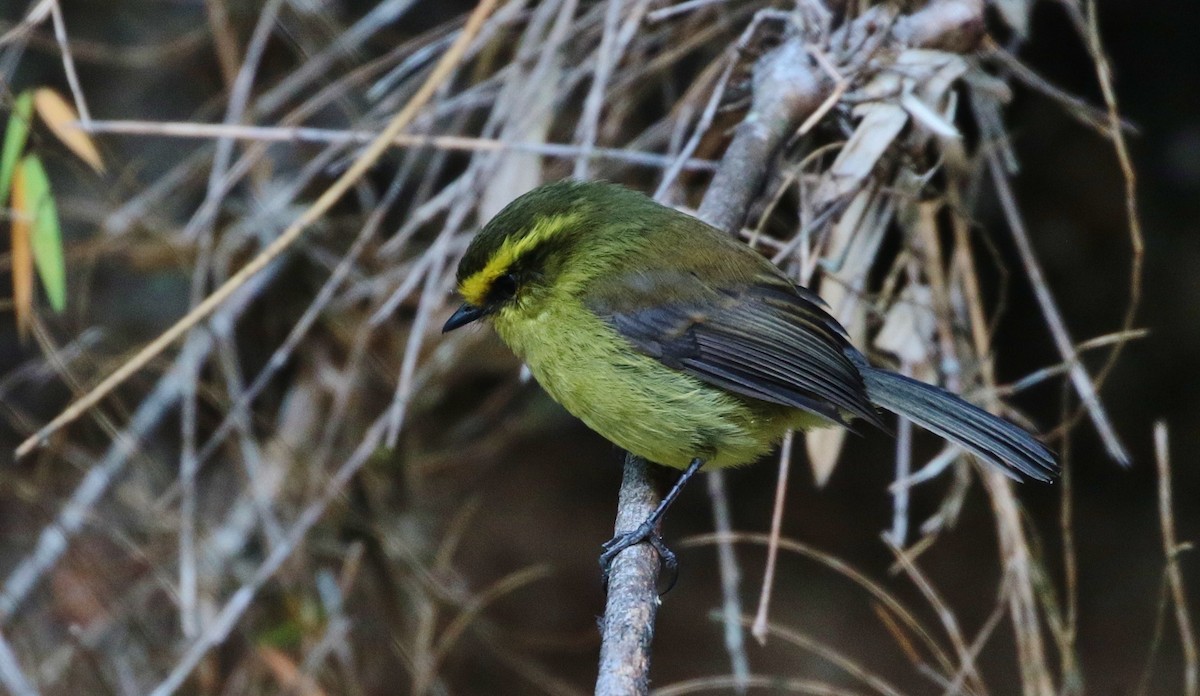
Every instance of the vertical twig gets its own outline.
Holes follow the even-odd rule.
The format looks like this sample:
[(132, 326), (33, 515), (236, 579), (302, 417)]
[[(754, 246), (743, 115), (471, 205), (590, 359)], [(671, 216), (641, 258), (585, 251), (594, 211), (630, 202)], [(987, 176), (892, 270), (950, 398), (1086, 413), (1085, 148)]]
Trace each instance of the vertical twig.
[[(741, 621), (742, 609), (740, 594), (740, 572), (732, 543), (718, 543), (717, 549), (722, 593), (722, 609), (725, 647), (731, 661), (731, 671), (737, 685), (736, 690), (737, 694), (744, 694), (749, 673), (749, 661), (746, 651)], [(707, 482), (713, 513), (715, 533), (723, 537), (732, 537), (733, 529), (723, 470), (714, 470), (707, 475)]]
[[(900, 550), (905, 547), (908, 530), (909, 507), (911, 484), (892, 486), (893, 502), (893, 515), (892, 528), (886, 534), (890, 543)], [(912, 465), (912, 437), (913, 429), (911, 421), (905, 418), (899, 418), (896, 427), (895, 450), (895, 483), (907, 482), (910, 478)], [(904, 363), (902, 367), (902, 375), (911, 376), (912, 370), (910, 364)]]
[(64, 70), (70, 87), (81, 124), (87, 126), (91, 120), (90, 113), (79, 82), (71, 52), (61, 8), (57, 0), (53, 0), (50, 6), (50, 10), (55, 37), (61, 51)]
[[(804, 37), (796, 34), (781, 46), (759, 60), (754, 69), (754, 99), (751, 110), (736, 130), (735, 135), (697, 212), (699, 218), (719, 229), (735, 234), (741, 227), (750, 203), (759, 192), (767, 175), (767, 163), (803, 119), (823, 102), (830, 85), (815, 73), (804, 46)], [(730, 605), (730, 593), (736, 593), (724, 564), (737, 568), (731, 541), (721, 541), (718, 550), (722, 562), (722, 576), (726, 607)], [(739, 660), (733, 645), (742, 643), (743, 625), (727, 616), (726, 637), (736, 674)], [(724, 491), (723, 478), (711, 483), (710, 496), (716, 506)], [(719, 84), (724, 85), (733, 66), (732, 60)], [(760, 602), (760, 612), (765, 611), (766, 603)]]
[(1168, 430), (1164, 421), (1157, 421), (1154, 426), (1154, 441), (1158, 478), (1158, 493), (1159, 511), (1166, 565), (1166, 576), (1172, 597), (1184, 658), (1185, 696), (1196, 696), (1200, 691), (1200, 672), (1196, 638), (1191, 619), (1186, 591), (1178, 560), (1178, 555), (1189, 547), (1177, 542), (1172, 501), (1171, 472), (1168, 442)]
[[(196, 477), (200, 468), (196, 452), (197, 426), (197, 392), (203, 361), (198, 361), (180, 374), (181, 390), (181, 422), (182, 438), (179, 473), (180, 495), (178, 542), (179, 548), (178, 579), (179, 607), (181, 631), (186, 638), (193, 638), (199, 630), (200, 615), (197, 609), (198, 585), (196, 553), (197, 501)], [(189, 334), (184, 350), (188, 351), (188, 346), (199, 345), (211, 346), (213, 342), (207, 332), (197, 331)]]
[(1022, 524), (1021, 512), (1010, 480), (997, 470), (990, 469), (982, 472), (982, 478), (992, 503), (1001, 550), (1001, 559), (1010, 578), (1008, 598), (1018, 656), (1018, 662), (1025, 696), (1050, 696), (1055, 693), (1046, 661), (1046, 653), (1035, 595), (1031, 554)]
[[(981, 479), (991, 501), (1000, 547), (1000, 559), (1007, 573), (1007, 596), (1018, 653), (1018, 664), (1025, 694), (1043, 696), (1054, 693), (1048, 669), (1034, 594), (1030, 554), (1018, 504), (1010, 482), (995, 470), (982, 471)], [(970, 249), (965, 222), (955, 215), (954, 228), (959, 263), (963, 269), (963, 284), (970, 299), (967, 303), (975, 354), (983, 356), (988, 354), (991, 338), (983, 311), (977, 276), (969, 254)], [(980, 366), (984, 385), (995, 385), (991, 361), (982, 360)], [(996, 165), (992, 174), (1003, 176), (999, 155), (993, 152), (988, 160)], [(987, 404), (993, 410), (999, 406), (994, 391)], [(954, 189), (950, 200), (958, 202), (960, 193)], [(1046, 300), (1053, 306), (1053, 300), (1043, 286)], [(1017, 211), (1014, 202), (1010, 211), (1015, 215)]]
[(776, 489), (766, 561), (760, 593), (759, 601), (754, 620), (751, 626), (751, 633), (761, 645), (765, 644), (769, 631), (768, 615), (772, 593), (781, 535), (783, 517), (792, 450), (795, 437), (794, 432), (790, 431), (785, 437), (780, 450)]
[[(198, 408), (197, 393), (202, 363), (197, 363), (190, 374), (183, 375), (181, 446), (179, 477), (181, 492), (179, 538), (179, 607), (182, 632), (189, 639), (194, 638), (200, 630), (200, 617), (197, 608), (199, 583), (196, 559), (197, 495), (196, 478), (199, 468), (196, 445)], [(199, 238), (198, 255), (193, 271), (190, 300), (193, 307), (202, 301), (210, 268), (214, 243), (213, 221), (229, 186), (226, 180), (236, 141), (231, 138), (223, 138), (217, 141), (205, 198), (187, 226), (183, 237)], [(262, 11), (249, 44), (246, 58), (232, 84), (224, 121), (232, 126), (242, 120), (260, 62), (282, 3), (278, 0), (270, 0)], [(211, 339), (193, 334), (189, 335), (188, 342)]]
[[(1067, 437), (1059, 451), (1062, 468), (1059, 481), (1061, 506), (1058, 525), (1062, 535), (1063, 590), (1065, 609), (1062, 621), (1063, 625), (1059, 638), (1059, 650), (1062, 675), (1062, 696), (1078, 696), (1084, 693), (1084, 681), (1077, 644), (1079, 628), (1079, 587), (1077, 547), (1075, 537), (1073, 466), (1069, 465), (1071, 441)], [(1065, 393), (1069, 387), (1065, 384), (1061, 387), (1064, 393), (1062, 401), (1062, 422), (1068, 418), (1068, 400)]]

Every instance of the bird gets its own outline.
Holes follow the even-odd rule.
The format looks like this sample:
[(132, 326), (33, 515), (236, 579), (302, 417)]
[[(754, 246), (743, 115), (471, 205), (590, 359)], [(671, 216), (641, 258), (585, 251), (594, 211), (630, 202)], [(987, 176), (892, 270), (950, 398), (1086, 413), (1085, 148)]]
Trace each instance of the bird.
[(605, 574), (621, 550), (648, 541), (673, 571), (678, 561), (654, 530), (667, 509), (696, 472), (752, 463), (773, 449), (788, 431), (833, 426), (853, 428), (860, 421), (887, 431), (880, 410), (894, 413), (955, 444), (1016, 480), (1052, 481), (1059, 471), (1055, 454), (1029, 432), (938, 387), (871, 364), (814, 292), (798, 284), (750, 246), (690, 215), (615, 183), (567, 180), (543, 185), (516, 198), (485, 224), (469, 244), (457, 267), (456, 285), (463, 302), (444, 324), (443, 334), (480, 320), (489, 324), (554, 400), (600, 435), (635, 456), (684, 472), (642, 524), (605, 542), (600, 562)]

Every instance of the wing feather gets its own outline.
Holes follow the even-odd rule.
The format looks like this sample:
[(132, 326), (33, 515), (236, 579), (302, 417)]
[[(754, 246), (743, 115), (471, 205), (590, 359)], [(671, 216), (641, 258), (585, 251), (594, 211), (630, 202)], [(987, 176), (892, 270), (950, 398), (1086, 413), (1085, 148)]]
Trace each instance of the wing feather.
[(611, 290), (588, 298), (588, 305), (641, 352), (708, 383), (751, 398), (802, 409), (844, 425), (849, 414), (884, 427), (868, 395), (859, 369), (845, 354), (851, 348), (844, 330), (822, 307), (818, 296), (771, 274), (761, 274), (726, 287), (709, 287), (695, 274), (670, 272), (663, 274), (641, 274), (633, 279), (610, 278), (606, 286)]

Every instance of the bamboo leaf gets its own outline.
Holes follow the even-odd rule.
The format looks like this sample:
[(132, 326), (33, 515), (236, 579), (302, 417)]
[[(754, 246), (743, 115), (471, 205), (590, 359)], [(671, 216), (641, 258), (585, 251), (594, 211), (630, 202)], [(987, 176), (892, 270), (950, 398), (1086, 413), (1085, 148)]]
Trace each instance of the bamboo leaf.
[(55, 91), (49, 88), (38, 88), (34, 94), (34, 101), (38, 114), (58, 139), (97, 173), (104, 174), (105, 168), (99, 152), (89, 135), (77, 126), (78, 116), (73, 106)]
[(33, 263), (30, 240), (32, 224), (27, 187), (23, 171), (18, 169), (11, 175), (13, 216), (11, 226), (11, 250), (14, 311), (20, 339), (24, 341), (28, 334), (32, 312), (33, 282)]
[(908, 284), (901, 292), (898, 300), (886, 312), (883, 324), (875, 337), (874, 344), (879, 350), (897, 356), (902, 363), (910, 365), (926, 365), (933, 358), (932, 349), (937, 320), (932, 307), (932, 292), (927, 284)]
[(19, 168), (29, 213), (32, 219), (32, 231), (30, 243), (34, 261), (51, 306), (55, 312), (62, 312), (66, 303), (66, 281), (65, 262), (59, 221), (48, 178), (40, 160), (33, 154), (23, 159)]
[(7, 204), (14, 171), (28, 137), (33, 109), (33, 94), (27, 91), (22, 93), (16, 98), (6, 127), (2, 150), (0, 150), (0, 209)]
[[(885, 196), (877, 191), (865, 190), (856, 194), (831, 230), (825, 254), (827, 258), (838, 262), (827, 267), (817, 287), (818, 292), (828, 303), (835, 318), (845, 327), (855, 344), (861, 345), (866, 336), (866, 312), (860, 289), (864, 286), (866, 277), (874, 263), (887, 228), (882, 222), (889, 214)], [(815, 481), (819, 487), (825, 484), (835, 467), (845, 440), (847, 430), (840, 428), (812, 430), (805, 435), (805, 444)]]

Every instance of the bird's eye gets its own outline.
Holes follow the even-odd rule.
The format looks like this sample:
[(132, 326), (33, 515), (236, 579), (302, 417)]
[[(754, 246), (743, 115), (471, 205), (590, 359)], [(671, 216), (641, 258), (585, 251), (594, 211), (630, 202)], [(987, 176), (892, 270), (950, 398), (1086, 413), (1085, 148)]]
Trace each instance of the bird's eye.
[(497, 277), (493, 283), (490, 292), (496, 300), (504, 300), (510, 298), (516, 294), (517, 290), (517, 280), (514, 274), (509, 273)]

